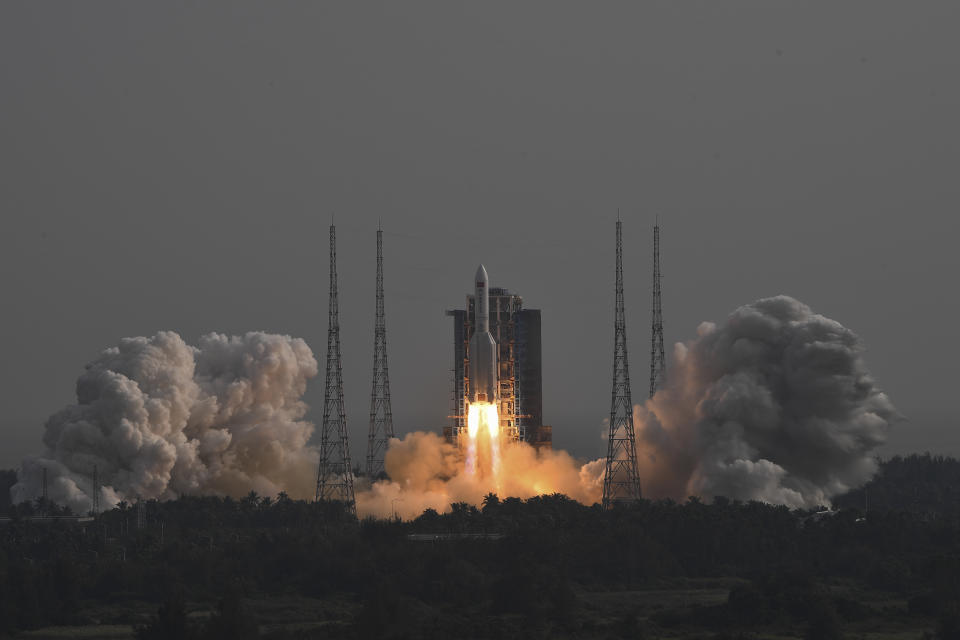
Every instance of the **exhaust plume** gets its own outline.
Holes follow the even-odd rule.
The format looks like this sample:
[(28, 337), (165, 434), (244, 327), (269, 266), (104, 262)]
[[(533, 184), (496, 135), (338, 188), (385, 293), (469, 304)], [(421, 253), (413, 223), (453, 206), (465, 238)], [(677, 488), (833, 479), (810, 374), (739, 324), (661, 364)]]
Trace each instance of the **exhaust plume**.
[(737, 309), (720, 325), (701, 323), (695, 340), (675, 347), (675, 360), (667, 386), (635, 411), (639, 470), (645, 497), (725, 496), (732, 499), (757, 500), (799, 508), (830, 504), (830, 498), (866, 483), (876, 473), (875, 449), (885, 441), (887, 430), (898, 414), (867, 371), (862, 358), (863, 346), (857, 336), (837, 322), (812, 312), (809, 307), (787, 296), (762, 299)]
[(451, 503), (464, 502), (478, 506), (489, 492), (502, 497), (528, 498), (543, 494), (562, 493), (585, 504), (599, 502), (602, 492), (603, 458), (581, 465), (564, 451), (545, 450), (538, 453), (529, 444), (521, 442), (505, 446), (501, 451), (499, 473), (492, 475), (473, 474), (466, 470), (464, 454), (435, 433), (414, 432), (401, 439), (392, 439), (384, 463), (391, 480), (377, 482), (370, 488), (357, 492), (357, 506), (360, 516), (388, 517), (394, 514), (407, 519), (416, 517), (429, 507), (439, 512), (449, 511)]
[[(101, 478), (101, 503), (108, 508), (121, 500), (174, 498), (177, 494), (274, 495), (284, 490), (294, 498), (312, 498), (318, 453), (307, 444), (314, 427), (303, 419), (307, 408), (301, 399), (308, 380), (317, 374), (317, 363), (304, 340), (256, 332), (236, 338), (214, 333), (203, 336), (196, 347), (187, 345), (175, 332), (161, 332), (151, 338), (129, 338), (99, 354), (77, 381), (77, 402), (48, 418), (44, 434), (45, 454), (25, 459), (10, 495), (16, 503), (40, 496), (43, 468), (47, 468), (49, 498), (80, 513), (90, 509), (94, 464)], [(866, 483), (876, 472), (875, 452), (898, 413), (865, 369), (860, 340), (849, 330), (789, 297), (779, 295), (738, 308), (723, 324), (702, 323), (694, 340), (677, 346), (668, 384), (643, 406), (634, 406), (639, 470), (644, 497), (684, 499), (687, 495), (763, 501), (797, 507), (828, 505), (832, 497)], [(415, 517), (428, 508), (446, 512), (454, 501), (480, 504), (487, 493), (522, 498), (558, 492), (589, 505), (601, 500), (604, 458), (582, 464), (560, 449), (537, 452), (524, 442), (500, 448), (494, 474), (467, 473), (466, 454), (433, 433), (415, 432), (391, 441), (384, 464), (391, 479), (356, 487), (359, 515)]]
[(238, 496), (253, 490), (268, 496), (285, 490), (293, 497), (310, 497), (317, 458), (315, 450), (306, 446), (314, 426), (302, 420), (307, 408), (301, 399), (308, 379), (317, 374), (317, 364), (307, 344), (299, 339), (253, 331), (237, 338), (214, 333), (201, 337), (197, 347), (188, 346), (175, 332), (161, 332), (150, 338), (129, 338), (102, 352), (77, 380), (77, 402), (48, 418), (43, 439), (46, 453), (24, 460), (11, 494), (14, 502), (34, 499), (41, 494), (42, 469), (47, 467), (49, 499), (83, 513), (92, 506), (92, 466), (97, 465), (102, 486), (101, 503), (108, 508), (123, 500), (175, 497), (179, 494), (222, 494)]

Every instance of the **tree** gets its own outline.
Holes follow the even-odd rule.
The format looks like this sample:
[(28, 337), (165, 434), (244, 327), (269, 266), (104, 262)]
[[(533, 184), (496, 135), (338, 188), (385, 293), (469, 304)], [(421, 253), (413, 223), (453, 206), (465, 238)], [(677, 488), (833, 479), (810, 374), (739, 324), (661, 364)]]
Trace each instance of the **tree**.
[(259, 634), (257, 623), (243, 606), (240, 596), (237, 592), (231, 591), (220, 602), (216, 611), (204, 627), (203, 638), (211, 640), (252, 640), (258, 638)]
[(833, 605), (825, 599), (816, 599), (812, 604), (808, 620), (809, 624), (805, 636), (806, 640), (841, 640), (843, 636), (839, 617)]
[(159, 607), (157, 615), (146, 625), (136, 629), (136, 635), (139, 640), (175, 640), (188, 637), (187, 619), (182, 595), (177, 594)]
[(938, 622), (938, 627), (936, 636), (938, 640), (960, 640), (960, 609), (955, 605), (942, 614)]

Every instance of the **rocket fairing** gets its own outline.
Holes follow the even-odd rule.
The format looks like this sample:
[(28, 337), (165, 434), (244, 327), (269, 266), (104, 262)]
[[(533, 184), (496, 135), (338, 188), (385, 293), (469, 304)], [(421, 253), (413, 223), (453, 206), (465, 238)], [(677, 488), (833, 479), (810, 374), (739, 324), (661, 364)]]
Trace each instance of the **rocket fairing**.
[(483, 402), (498, 404), (499, 397), (498, 362), (498, 352), (497, 345), (489, 330), (489, 278), (482, 263), (477, 269), (475, 280), (474, 319), (474, 331), (469, 344), (469, 403)]

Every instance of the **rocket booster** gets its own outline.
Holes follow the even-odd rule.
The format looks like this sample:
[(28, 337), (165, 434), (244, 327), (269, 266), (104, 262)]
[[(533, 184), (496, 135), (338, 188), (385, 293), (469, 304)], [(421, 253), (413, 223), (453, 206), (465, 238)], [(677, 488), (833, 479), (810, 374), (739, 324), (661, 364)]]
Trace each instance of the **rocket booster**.
[(480, 402), (497, 403), (499, 399), (498, 360), (498, 352), (497, 345), (489, 330), (489, 278), (482, 263), (477, 269), (475, 280), (474, 317), (474, 331), (469, 344), (469, 399), (471, 403)]

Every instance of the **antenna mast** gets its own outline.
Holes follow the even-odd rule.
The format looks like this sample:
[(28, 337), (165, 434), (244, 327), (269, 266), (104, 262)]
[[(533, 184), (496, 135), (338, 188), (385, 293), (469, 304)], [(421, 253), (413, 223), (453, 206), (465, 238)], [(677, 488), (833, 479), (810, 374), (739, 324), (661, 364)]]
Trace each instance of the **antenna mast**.
[(657, 391), (662, 387), (666, 379), (666, 365), (664, 349), (661, 291), (660, 244), (660, 233), (659, 220), (657, 219), (654, 228), (653, 281), (652, 326), (651, 343), (649, 397), (653, 397)]
[(99, 474), (97, 465), (93, 465), (93, 471), (92, 486), (93, 490), (92, 501), (92, 512), (95, 516), (99, 514), (101, 509), (100, 502), (101, 499), (100, 494), (101, 492)]
[(330, 225), (330, 270), (328, 324), (328, 343), (326, 365), (325, 394), (322, 427), (320, 457), (315, 500), (335, 500), (344, 502), (351, 513), (356, 516), (352, 469), (350, 460), (342, 381), (342, 363), (339, 327), (335, 225)]
[(637, 500), (641, 497), (640, 485), (637, 470), (635, 437), (626, 341), (623, 284), (621, 223), (619, 216), (616, 225), (616, 284), (614, 360), (611, 411), (609, 425), (608, 448), (603, 490), (603, 508), (608, 509), (618, 502)]
[(377, 237), (376, 300), (376, 315), (374, 331), (374, 354), (368, 446), (366, 466), (367, 474), (373, 482), (386, 476), (384, 464), (385, 454), (389, 439), (394, 437), (388, 373), (386, 339), (383, 281), (382, 231), (378, 224)]

